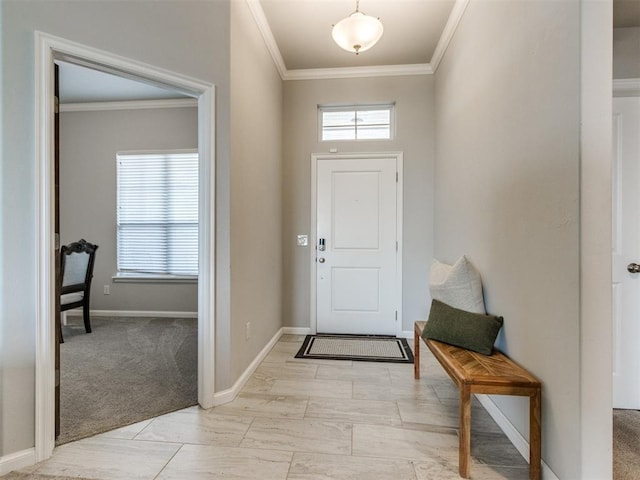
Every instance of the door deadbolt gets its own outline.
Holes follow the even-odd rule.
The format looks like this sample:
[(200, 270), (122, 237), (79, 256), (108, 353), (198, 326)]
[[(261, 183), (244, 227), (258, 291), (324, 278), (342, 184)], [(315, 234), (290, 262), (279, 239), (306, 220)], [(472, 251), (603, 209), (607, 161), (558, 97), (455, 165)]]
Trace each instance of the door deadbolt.
[(640, 273), (640, 265), (636, 263), (630, 263), (627, 267), (628, 272), (633, 273)]

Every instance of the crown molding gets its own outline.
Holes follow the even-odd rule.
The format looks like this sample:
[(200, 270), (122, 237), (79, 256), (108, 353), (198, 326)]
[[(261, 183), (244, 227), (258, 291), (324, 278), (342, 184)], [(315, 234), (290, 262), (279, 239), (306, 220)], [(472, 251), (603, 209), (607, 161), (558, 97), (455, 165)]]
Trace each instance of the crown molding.
[(613, 97), (640, 96), (640, 78), (634, 78), (630, 79), (613, 79)]
[(456, 0), (433, 54), (430, 63), (434, 74), (436, 71), (452, 39), (460, 21), (468, 5), (470, 0)]
[(333, 79), (346, 78), (377, 77), (391, 76), (412, 75), (426, 75), (434, 73), (430, 64), (410, 64), (406, 65), (395, 65), (373, 66), (351, 67), (287, 70), (283, 79), (284, 81), (295, 80)]
[(168, 99), (146, 100), (122, 101), (91, 102), (83, 103), (64, 103), (60, 104), (60, 112), (78, 112), (97, 111), (120, 110), (153, 109), (180, 108), (191, 107), (196, 108), (198, 105), (196, 98), (187, 98), (183, 99)]
[(283, 81), (302, 80), (352, 78), (412, 75), (427, 75), (434, 74), (450, 42), (470, 0), (456, 0), (441, 36), (435, 49), (430, 63), (422, 64), (393, 65), (352, 67), (302, 69), (288, 70), (277, 44), (259, 0), (246, 0), (250, 10), (277, 69)]
[(246, 1), (270, 54), (281, 77), (284, 81), (287, 71), (285, 63), (273, 34), (259, 0), (246, 0)]

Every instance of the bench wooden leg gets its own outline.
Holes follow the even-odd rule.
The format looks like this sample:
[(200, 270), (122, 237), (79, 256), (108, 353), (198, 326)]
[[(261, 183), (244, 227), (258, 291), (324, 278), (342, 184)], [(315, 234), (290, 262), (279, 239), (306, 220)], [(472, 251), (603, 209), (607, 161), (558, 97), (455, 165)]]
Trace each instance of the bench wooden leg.
[(541, 480), (541, 392), (538, 388), (534, 394), (530, 396), (530, 465), (529, 469), (530, 473), (530, 480)]
[(421, 338), (417, 326), (414, 329), (414, 376), (415, 380), (420, 378), (420, 344)]
[(460, 423), (459, 446), (459, 475), (464, 478), (469, 478), (470, 474), (471, 442), (471, 394), (468, 386), (462, 386), (460, 389)]

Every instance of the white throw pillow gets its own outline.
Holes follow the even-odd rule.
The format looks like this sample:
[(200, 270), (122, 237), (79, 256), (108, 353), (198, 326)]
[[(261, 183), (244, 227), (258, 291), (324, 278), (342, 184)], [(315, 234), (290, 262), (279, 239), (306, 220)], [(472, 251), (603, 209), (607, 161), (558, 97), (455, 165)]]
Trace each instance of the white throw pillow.
[(486, 312), (483, 298), (482, 283), (480, 274), (464, 255), (452, 265), (445, 264), (435, 259), (431, 265), (429, 287), (432, 299), (436, 299), (450, 306), (470, 312), (485, 314)]

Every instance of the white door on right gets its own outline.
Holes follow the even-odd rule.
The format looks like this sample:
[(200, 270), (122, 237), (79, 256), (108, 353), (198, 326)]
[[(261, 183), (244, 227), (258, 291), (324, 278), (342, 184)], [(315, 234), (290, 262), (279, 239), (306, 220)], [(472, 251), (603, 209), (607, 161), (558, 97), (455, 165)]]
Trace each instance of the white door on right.
[(613, 303), (613, 408), (640, 409), (640, 97), (620, 97), (613, 99), (613, 142), (614, 146), (613, 185), (612, 289)]

